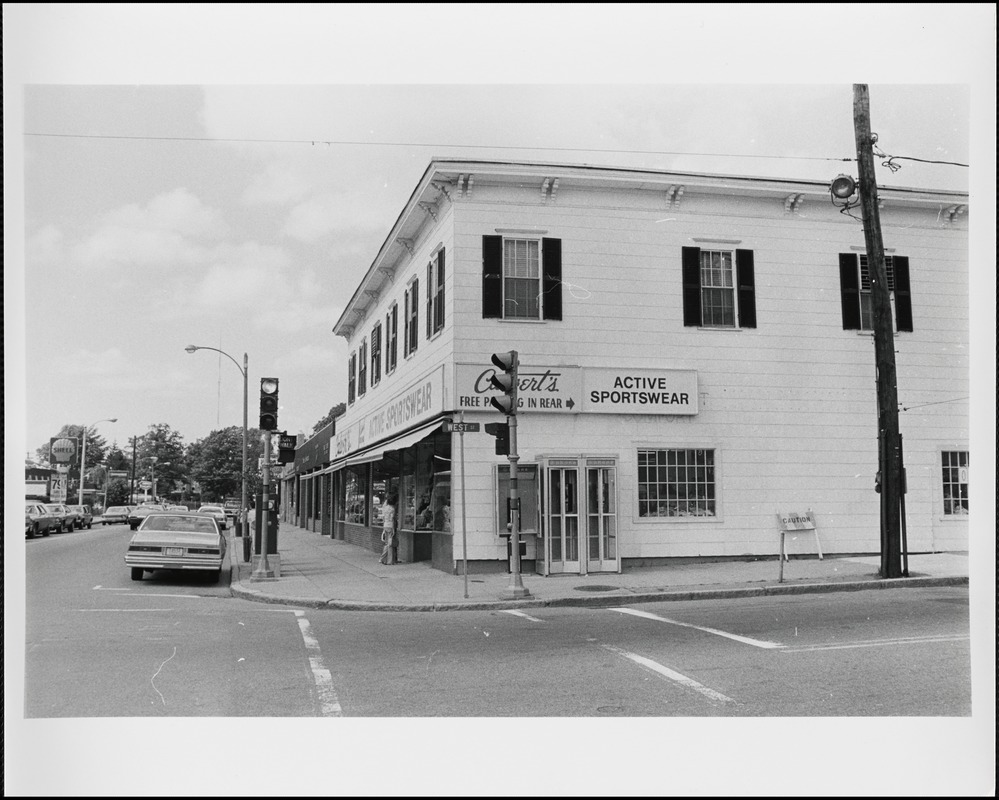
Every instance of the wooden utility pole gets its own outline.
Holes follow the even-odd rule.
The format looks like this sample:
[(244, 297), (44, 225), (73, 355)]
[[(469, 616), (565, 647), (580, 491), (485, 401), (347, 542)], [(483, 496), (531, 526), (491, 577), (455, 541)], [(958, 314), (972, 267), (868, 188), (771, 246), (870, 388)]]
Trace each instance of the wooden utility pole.
[(863, 216), (867, 262), (870, 275), (878, 409), (878, 446), (881, 481), (881, 578), (902, 577), (900, 522), (900, 504), (902, 485), (896, 371), (892, 316), (879, 212), (877, 186), (875, 177), (868, 88), (866, 84), (853, 84), (854, 120), (859, 173), (858, 190)]

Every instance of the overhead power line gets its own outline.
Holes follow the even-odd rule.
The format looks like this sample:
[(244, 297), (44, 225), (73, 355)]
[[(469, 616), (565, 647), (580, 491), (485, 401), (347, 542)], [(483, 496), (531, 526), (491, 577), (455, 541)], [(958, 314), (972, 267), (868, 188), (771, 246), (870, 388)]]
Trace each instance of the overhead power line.
[(451, 148), (501, 150), (541, 150), (557, 152), (588, 152), (626, 154), (742, 158), (851, 162), (857, 159), (849, 157), (842, 158), (776, 155), (663, 151), (655, 150), (627, 150), (607, 148), (489, 145), (402, 142), (378, 142), (343, 140), (227, 138), (168, 136), (145, 136), (86, 134), (72, 134), (25, 132), (25, 136), (56, 138), (131, 140), (150, 141), (177, 141), (200, 142), (278, 144), (334, 145), (363, 146)]

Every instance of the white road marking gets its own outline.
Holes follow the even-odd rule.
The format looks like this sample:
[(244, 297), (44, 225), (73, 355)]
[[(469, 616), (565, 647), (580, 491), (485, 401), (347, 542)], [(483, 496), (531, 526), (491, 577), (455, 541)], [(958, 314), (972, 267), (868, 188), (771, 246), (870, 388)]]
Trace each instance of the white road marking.
[(617, 654), (677, 683), (693, 690), (714, 701), (725, 703), (734, 703), (734, 699), (701, 684), (697, 681), (672, 670), (652, 660), (607, 644), (602, 644), (601, 647)]
[(174, 646), (172, 655), (161, 664), (150, 680), (151, 683), (154, 689), (160, 697), (163, 704), (165, 707), (165, 700), (161, 692), (157, 688), (154, 681), (156, 676), (160, 673), (164, 665), (176, 655), (177, 648)]
[(823, 644), (782, 649), (783, 653), (796, 653), (831, 650), (864, 648), (869, 647), (942, 642), (965, 641), (971, 640), (969, 635), (944, 635), (940, 636), (908, 637), (893, 639), (871, 640), (841, 643)]
[(132, 588), (128, 588), (104, 587), (100, 585), (96, 585), (98, 586), (93, 587), (93, 590), (114, 591), (125, 592), (132, 591)]
[(162, 611), (173, 611), (176, 609), (170, 608), (81, 608), (75, 610), (80, 611), (118, 611), (139, 612)]
[(516, 610), (504, 609), (502, 613), (507, 613), (513, 615), (521, 617), (533, 622), (543, 622), (543, 620), (536, 618), (521, 611)]
[(750, 638), (712, 628), (687, 623), (663, 617), (647, 612), (635, 609), (625, 608), (612, 608), (608, 610), (632, 615), (682, 627), (690, 628), (713, 634), (756, 647), (766, 649), (781, 649), (787, 646), (783, 644)]
[(305, 611), (295, 611), (299, 626), (306, 649), (310, 652), (309, 662), (318, 691), (321, 715), (326, 716), (342, 717), (342, 709), (333, 685), (331, 673), (324, 665), (321, 651), (318, 640), (313, 636), (310, 623), (304, 616)]

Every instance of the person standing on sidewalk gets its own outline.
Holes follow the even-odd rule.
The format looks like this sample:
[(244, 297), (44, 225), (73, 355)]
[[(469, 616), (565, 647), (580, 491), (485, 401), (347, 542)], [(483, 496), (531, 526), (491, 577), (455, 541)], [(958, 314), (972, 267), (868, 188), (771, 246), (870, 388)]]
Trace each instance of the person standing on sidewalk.
[(393, 494), (387, 498), (383, 510), (383, 527), (381, 538), (384, 546), (380, 559), (380, 564), (393, 565), (397, 563), (396, 524), (396, 512), (398, 500), (397, 495)]

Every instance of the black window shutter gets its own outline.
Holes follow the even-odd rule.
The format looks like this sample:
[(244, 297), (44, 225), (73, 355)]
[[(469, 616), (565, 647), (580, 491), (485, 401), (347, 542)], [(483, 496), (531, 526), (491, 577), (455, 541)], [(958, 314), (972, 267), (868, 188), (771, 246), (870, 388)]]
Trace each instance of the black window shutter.
[(553, 238), (542, 238), (543, 266), (543, 319), (562, 320), (562, 248), (561, 239)]
[(437, 261), (438, 277), (437, 303), (435, 319), (435, 330), (440, 330), (444, 328), (445, 274), (445, 250), (443, 247), (438, 253)]
[(695, 247), (682, 247), (682, 281), (684, 326), (701, 326), (700, 249)]
[(738, 297), (739, 326), (743, 328), (756, 328), (755, 280), (754, 271), (754, 254), (752, 250), (736, 249), (736, 273)]
[(433, 261), (428, 261), (426, 271), (427, 275), (426, 290), (426, 320), (425, 324), (426, 332), (426, 338), (430, 340), (433, 330)]
[(913, 326), (910, 285), (909, 258), (902, 256), (894, 256), (893, 260), (894, 274), (894, 286), (896, 327), (898, 331), (913, 332)]
[(860, 292), (858, 258), (856, 254), (848, 253), (839, 253), (842, 315), (843, 330), (861, 330)]
[(502, 275), (503, 243), (502, 236), (496, 235), (487, 235), (482, 237), (483, 269), (482, 298), (482, 318), (501, 318), (503, 309), (502, 296)]
[(409, 339), (410, 293), (408, 289), (404, 293), (404, 302), (403, 325), (404, 334), (403, 349), (404, 358), (409, 352)]
[(410, 339), (409, 352), (411, 353), (416, 351), (418, 347), (418, 314), (419, 300), (418, 279), (414, 279), (411, 285), (412, 299), (411, 309), (410, 309), (412, 317), (410, 321)]

